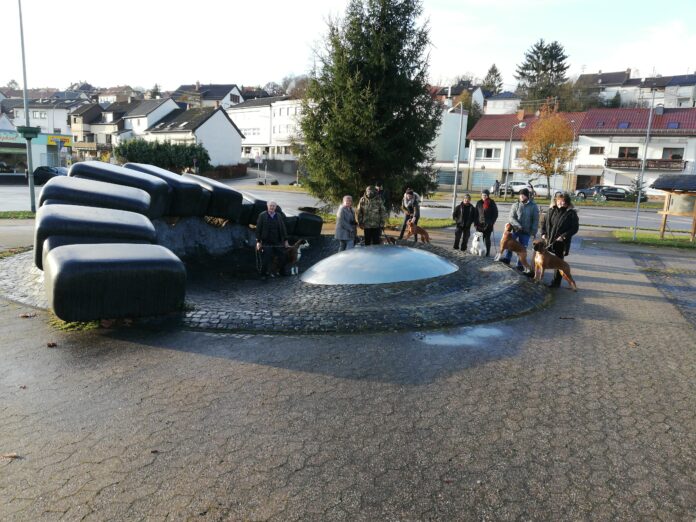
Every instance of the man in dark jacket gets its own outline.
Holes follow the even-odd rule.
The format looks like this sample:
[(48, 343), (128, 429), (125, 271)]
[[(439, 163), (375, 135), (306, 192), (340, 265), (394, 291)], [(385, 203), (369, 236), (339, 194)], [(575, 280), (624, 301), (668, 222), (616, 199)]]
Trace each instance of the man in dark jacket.
[(475, 229), (480, 232), (482, 232), (486, 247), (486, 256), (490, 256), (491, 240), (491, 235), (493, 231), (494, 225), (498, 217), (498, 211), (497, 206), (494, 200), (490, 198), (490, 192), (487, 188), (482, 191), (482, 198), (476, 203), (477, 215), (475, 225)]
[(478, 215), (476, 207), (471, 204), (471, 195), (465, 192), (461, 203), (455, 207), (452, 217), (456, 224), (454, 245), (453, 249), (460, 249), (466, 251), (470, 235), (471, 225), (476, 222)]
[[(548, 215), (543, 224), (542, 231), (542, 239), (545, 239), (548, 246), (548, 250), (553, 253), (561, 259), (568, 255), (572, 236), (578, 232), (579, 228), (579, 220), (576, 212), (571, 202), (569, 194), (565, 193), (556, 196), (556, 204), (549, 209)], [(556, 269), (552, 283), (548, 286), (554, 288), (560, 287), (562, 277), (559, 271)]]
[(273, 257), (277, 257), (278, 271), (282, 274), (287, 258), (287, 249), (289, 246), (285, 224), (283, 218), (277, 210), (277, 203), (273, 201), (267, 201), (267, 211), (264, 211), (259, 214), (256, 225), (256, 250), (261, 253), (262, 265), (261, 269), (262, 277), (272, 276), (270, 269)]

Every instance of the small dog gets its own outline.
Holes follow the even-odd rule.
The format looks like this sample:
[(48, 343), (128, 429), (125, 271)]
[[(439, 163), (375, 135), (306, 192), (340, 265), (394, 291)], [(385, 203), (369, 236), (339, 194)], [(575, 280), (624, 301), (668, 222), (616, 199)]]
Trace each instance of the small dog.
[(506, 222), (499, 247), (499, 251), (494, 260), (497, 261), (501, 258), (504, 251), (507, 250), (517, 254), (519, 261), (525, 268), (527, 272), (531, 272), (531, 268), (527, 262), (527, 250), (523, 245), (512, 237), (512, 225)]
[(428, 232), (424, 229), (415, 224), (411, 221), (408, 221), (407, 233), (404, 240), (408, 240), (412, 235), (416, 236), (415, 242), (417, 242), (417, 237), (420, 236), (421, 242), (430, 244), (430, 238)]
[(304, 239), (300, 239), (292, 246), (287, 249), (287, 258), (286, 262), (289, 269), (290, 275), (298, 275), (299, 271), (298, 267), (298, 263), (301, 258), (303, 249), (309, 247), (309, 242)]
[(382, 239), (382, 244), (396, 245), (396, 238), (393, 237), (386, 234), (383, 234)]
[(486, 248), (484, 240), (483, 233), (478, 231), (476, 231), (473, 236), (471, 245), (470, 250), (470, 254), (480, 256), (485, 256), (486, 252)]
[(548, 269), (559, 270), (562, 276), (569, 284), (574, 291), (577, 291), (577, 286), (571, 275), (569, 264), (548, 251), (544, 240), (535, 240), (533, 243), (533, 248), (535, 252), (534, 259), (535, 271), (534, 282), (542, 282), (545, 270)]

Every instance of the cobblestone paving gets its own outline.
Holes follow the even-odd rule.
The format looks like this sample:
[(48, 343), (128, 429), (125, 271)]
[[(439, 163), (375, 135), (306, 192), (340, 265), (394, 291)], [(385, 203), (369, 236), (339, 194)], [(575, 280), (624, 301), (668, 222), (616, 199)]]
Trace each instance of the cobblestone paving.
[[(295, 277), (278, 278), (264, 282), (238, 278), (213, 270), (204, 270), (190, 276), (187, 288), (187, 310), (180, 319), (167, 319), (167, 324), (183, 326), (188, 328), (267, 332), (352, 332), (368, 329), (373, 331), (473, 324), (528, 312), (544, 305), (548, 295), (547, 290), (506, 267), (486, 259), (437, 247), (418, 244), (417, 248), (425, 248), (451, 260), (461, 268), (458, 272), (436, 279), (381, 285), (310, 285)], [(33, 266), (32, 253), (28, 252), (0, 261), (0, 294), (19, 302), (40, 308), (48, 308), (43, 286), (43, 273)], [(329, 241), (319, 245), (304, 264), (309, 266), (323, 257), (335, 253), (335, 246)]]
[(0, 458), (0, 520), (276, 520), (693, 520), (696, 516), (696, 330), (632, 262), (631, 255), (589, 245), (574, 249), (568, 258), (580, 291), (554, 291), (554, 301), (545, 311), (496, 323), (453, 330), (346, 335), (264, 335), (128, 329), (67, 333), (50, 329), (45, 313), (0, 298), (0, 455), (15, 454), (20, 458)]

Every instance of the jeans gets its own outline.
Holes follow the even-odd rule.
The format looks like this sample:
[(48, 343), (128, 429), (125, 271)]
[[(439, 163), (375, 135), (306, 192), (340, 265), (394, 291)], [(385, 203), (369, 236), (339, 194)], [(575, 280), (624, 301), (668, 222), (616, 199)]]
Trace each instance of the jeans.
[(354, 246), (355, 241), (353, 240), (339, 240), (339, 252), (343, 251), (347, 249), (352, 249)]
[[(512, 238), (515, 239), (525, 247), (526, 250), (530, 239), (530, 235), (526, 233), (520, 232), (512, 232)], [(512, 252), (508, 250), (503, 258), (510, 262), (512, 256)], [(523, 267), (518, 258), (516, 267), (517, 265), (518, 269)]]

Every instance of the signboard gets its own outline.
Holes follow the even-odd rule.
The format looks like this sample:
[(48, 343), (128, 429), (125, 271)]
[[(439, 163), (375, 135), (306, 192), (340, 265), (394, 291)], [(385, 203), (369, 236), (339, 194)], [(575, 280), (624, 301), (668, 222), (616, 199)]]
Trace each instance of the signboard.
[(48, 135), (47, 140), (47, 144), (50, 145), (58, 146), (59, 150), (63, 147), (72, 147), (72, 137), (64, 135)]
[(24, 144), (25, 140), (17, 132), (9, 131), (0, 131), (0, 143), (17, 143)]

